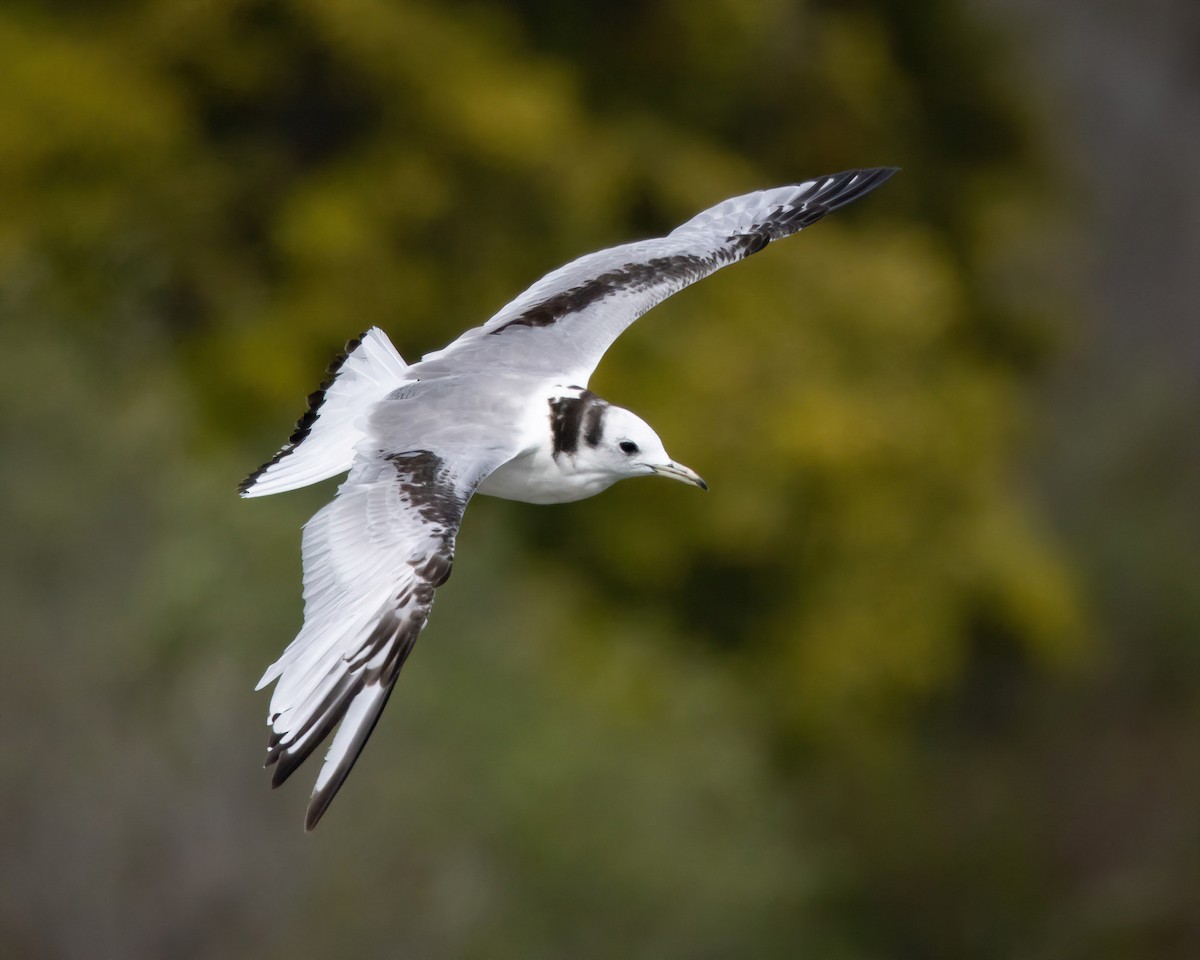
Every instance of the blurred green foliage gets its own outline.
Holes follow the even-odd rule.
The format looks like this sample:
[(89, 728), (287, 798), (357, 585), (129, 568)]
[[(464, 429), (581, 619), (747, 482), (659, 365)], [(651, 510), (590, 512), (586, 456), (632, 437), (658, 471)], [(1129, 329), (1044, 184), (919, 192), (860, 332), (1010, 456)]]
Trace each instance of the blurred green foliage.
[[(114, 4), (12, 3), (0, 15), (0, 322), (8, 371), (0, 388), (7, 647), (5, 776), (21, 786), (6, 817), (5, 946), (19, 955), (397, 956), (796, 956), (1062, 956), (1098, 934), (1056, 929), (1056, 867), (1009, 741), (1033, 684), (1069, 684), (1093, 654), (1073, 575), (1014, 478), (1031, 377), (1043, 365), (1054, 324), (1036, 313), (1040, 163), (1019, 91), (1003, 82), (1003, 53), (955, 7), (938, 0), (833, 4), (755, 0), (613, 4), (129, 0)], [(674, 454), (710, 480), (707, 498), (661, 483), (624, 484), (596, 501), (545, 509), (477, 499), (464, 524), (456, 573), (352, 782), (314, 838), (300, 836), (300, 786), (273, 797), (257, 769), (264, 698), (248, 688), (298, 626), (298, 527), (333, 488), (240, 504), (234, 483), (277, 446), (340, 341), (378, 323), (411, 360), (476, 324), (553, 265), (613, 242), (662, 232), (721, 197), (837, 169), (899, 162), (905, 173), (859, 205), (664, 304), (616, 345), (593, 386), (653, 422)], [(1036, 953), (1052, 934), (1069, 951)]]

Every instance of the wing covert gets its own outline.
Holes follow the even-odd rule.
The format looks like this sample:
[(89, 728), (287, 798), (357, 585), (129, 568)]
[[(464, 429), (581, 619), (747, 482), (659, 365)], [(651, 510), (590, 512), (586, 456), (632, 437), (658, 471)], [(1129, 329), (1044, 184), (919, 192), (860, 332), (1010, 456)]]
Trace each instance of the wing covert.
[(896, 167), (845, 171), (794, 185), (735, 197), (698, 214), (662, 238), (629, 243), (581, 257), (542, 278), (486, 322), (421, 361), (422, 370), (434, 376), (444, 367), (460, 371), (469, 366), (512, 368), (528, 374), (563, 378), (563, 382), (585, 384), (606, 350), (629, 325), (662, 300), (720, 268), (761, 250), (770, 242), (791, 235), (877, 187), (896, 172)]
[(478, 470), (464, 476), (430, 449), (379, 456), (369, 470), (358, 470), (304, 527), (303, 546), (305, 619), (302, 630), (260, 680), (259, 689), (276, 680), (267, 721), (271, 728), (266, 766), (274, 765), (273, 786), (281, 784), (341, 722), (317, 779), (306, 819), (306, 829), (312, 830), (345, 779), (366, 742), (429, 615), (435, 591), (450, 575), (457, 532), (465, 507), (481, 477)]

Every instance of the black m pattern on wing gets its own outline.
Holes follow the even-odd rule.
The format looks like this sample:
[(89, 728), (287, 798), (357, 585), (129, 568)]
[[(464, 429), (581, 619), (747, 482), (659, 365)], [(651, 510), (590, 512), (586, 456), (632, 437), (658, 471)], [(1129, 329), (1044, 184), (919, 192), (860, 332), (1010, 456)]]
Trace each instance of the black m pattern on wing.
[(440, 456), (425, 449), (380, 456), (377, 473), (365, 482), (349, 482), (306, 526), (304, 536), (305, 623), (298, 637), (263, 678), (262, 684), (278, 678), (270, 709), (267, 766), (275, 766), (272, 785), (282, 784), (340, 723), (321, 770), (308, 808), (308, 829), (315, 825), (348, 775), (370, 735), (406, 661), (428, 619), (436, 590), (450, 575), (457, 531), (473, 485), (461, 483)]
[(896, 172), (889, 167), (871, 171), (849, 171), (812, 181), (809, 189), (789, 199), (789, 203), (769, 209), (759, 222), (750, 224), (725, 238), (729, 246), (706, 255), (686, 253), (652, 258), (642, 262), (630, 262), (535, 303), (516, 316), (488, 331), (489, 335), (498, 335), (515, 326), (547, 327), (568, 314), (576, 313), (616, 293), (640, 293), (663, 283), (679, 289), (705, 276), (721, 266), (761, 251), (773, 240), (788, 236), (814, 223), (873, 189)]
[(628, 243), (585, 255), (547, 274), (496, 313), (482, 326), (469, 330), (445, 348), (422, 358), (422, 375), (429, 377), (462, 375), (467, 370), (513, 370), (530, 377), (556, 378), (557, 382), (586, 383), (609, 346), (633, 322), (658, 303), (701, 278), (815, 222), (878, 186), (895, 172), (894, 167), (848, 171), (787, 186), (731, 198), (695, 216), (664, 237)]
[(517, 317), (489, 331), (490, 335), (497, 335), (514, 326), (543, 327), (551, 325), (566, 315), (577, 312), (618, 292), (642, 292), (658, 282), (675, 280), (684, 286), (705, 275), (714, 265), (713, 259), (691, 255), (655, 258), (643, 263), (628, 263), (616, 270), (608, 272), (532, 306)]
[[(354, 420), (353, 360), (343, 365), (337, 382), (316, 393), (292, 440), (308, 439), (298, 454), (283, 462), (284, 474), (343, 426), (355, 440), (349, 479), (306, 526), (303, 545), (305, 622), (298, 636), (259, 683), (278, 682), (271, 701), (268, 764), (275, 765), (275, 783), (280, 783), (337, 727), (312, 795), (306, 826), (314, 827), (361, 752), (429, 615), (435, 590), (450, 574), (455, 539), (465, 505), (483, 478), (523, 450), (504, 425), (524, 415), (526, 400), (548, 419), (554, 453), (570, 454), (602, 439), (605, 405), (583, 388), (607, 349), (629, 325), (662, 300), (703, 277), (805, 227), (878, 186), (896, 171), (883, 168), (852, 171), (732, 198), (701, 212), (664, 237), (625, 244), (582, 257), (544, 276), (485, 323), (409, 368), (384, 339), (372, 341), (387, 376), (372, 377), (370, 362), (358, 373), (388, 395), (374, 406), (364, 430)], [(274, 492), (333, 475), (310, 463), (307, 473), (259, 477), (250, 494)], [(580, 384), (547, 401), (546, 384)], [(332, 449), (320, 454), (342, 465), (341, 454)]]

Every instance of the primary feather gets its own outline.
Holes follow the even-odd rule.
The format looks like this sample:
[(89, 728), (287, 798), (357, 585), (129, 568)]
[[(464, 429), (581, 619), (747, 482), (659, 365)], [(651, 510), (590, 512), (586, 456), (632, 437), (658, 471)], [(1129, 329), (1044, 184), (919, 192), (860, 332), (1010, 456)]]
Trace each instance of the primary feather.
[[(656, 435), (639, 418), (589, 394), (586, 383), (608, 347), (632, 322), (672, 293), (805, 227), (885, 182), (894, 168), (855, 170), (733, 198), (700, 213), (662, 238), (629, 243), (582, 257), (542, 278), (484, 324), (409, 367), (377, 327), (350, 343), (284, 449), (241, 484), (243, 497), (285, 491), (350, 470), (336, 497), (309, 521), (303, 532), (304, 626), (262, 678), (259, 687), (273, 683), (267, 765), (275, 767), (273, 783), (278, 786), (338, 727), (317, 778), (305, 823), (314, 828), (357, 760), (431, 611), (435, 590), (450, 574), (458, 528), (469, 499), (476, 491), (534, 502), (564, 501), (590, 495), (622, 477), (656, 473), (704, 486), (696, 473), (671, 461), (638, 461), (634, 433), (661, 459), (667, 457)], [(563, 410), (578, 412), (570, 432)]]

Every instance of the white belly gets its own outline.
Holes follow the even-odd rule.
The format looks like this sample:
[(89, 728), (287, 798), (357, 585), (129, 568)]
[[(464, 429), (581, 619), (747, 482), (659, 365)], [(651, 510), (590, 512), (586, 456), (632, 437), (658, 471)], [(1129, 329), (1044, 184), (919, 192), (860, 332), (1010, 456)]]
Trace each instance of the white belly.
[(499, 498), (538, 504), (571, 502), (587, 498), (607, 489), (618, 477), (591, 473), (565, 472), (546, 448), (539, 448), (533, 452), (519, 456), (502, 465), (485, 479), (478, 489), (478, 493)]

